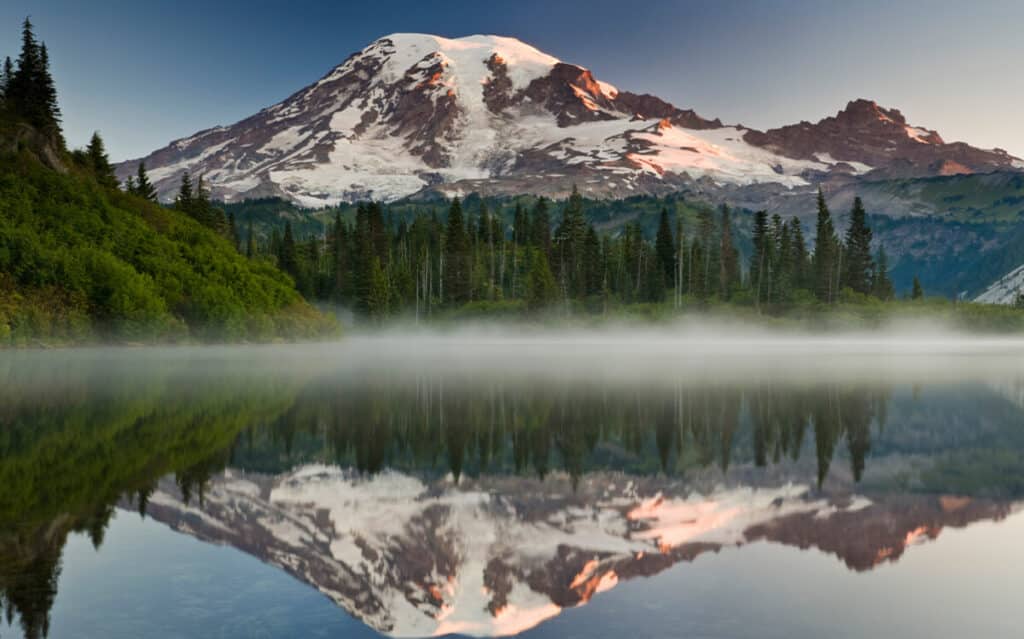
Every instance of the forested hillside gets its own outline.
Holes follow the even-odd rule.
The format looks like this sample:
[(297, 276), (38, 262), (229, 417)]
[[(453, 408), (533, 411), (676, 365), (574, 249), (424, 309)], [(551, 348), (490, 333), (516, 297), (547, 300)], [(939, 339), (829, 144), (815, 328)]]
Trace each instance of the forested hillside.
[(236, 252), (226, 234), (216, 232), (185, 212), (161, 207), (133, 184), (130, 193), (120, 191), (98, 134), (84, 151), (66, 152), (45, 45), (36, 42), (30, 22), (24, 22), (22, 53), (16, 64), (6, 60), (0, 87), (0, 345), (102, 340), (131, 341), (159, 339), (262, 340), (278, 337), (309, 337), (333, 330), (334, 324), (309, 306), (296, 291), (291, 280), (268, 261), (247, 259)]

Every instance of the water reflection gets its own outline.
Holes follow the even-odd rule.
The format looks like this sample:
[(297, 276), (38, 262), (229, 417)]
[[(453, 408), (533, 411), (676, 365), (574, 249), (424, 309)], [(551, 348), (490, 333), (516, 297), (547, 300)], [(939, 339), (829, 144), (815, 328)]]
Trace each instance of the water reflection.
[(963, 377), (756, 375), (700, 375), (659, 365), (625, 378), (603, 375), (552, 375), (550, 369), (523, 367), (485, 373), (474, 367), (391, 366), (385, 362), (306, 360), (304, 366), (263, 356), (251, 359), (201, 354), (162, 356), (157, 364), (143, 356), (95, 353), (89, 356), (20, 355), (0, 363), (0, 607), (28, 638), (46, 636), (59, 583), (62, 550), (70, 533), (85, 533), (98, 549), (115, 507), (136, 511), (191, 536), (238, 548), (308, 583), (379, 632), (396, 636), (516, 634), (635, 577), (652, 575), (708, 552), (762, 540), (829, 553), (857, 572), (899, 559), (910, 546), (937, 538), (944, 528), (1003, 518), (1015, 511), (1024, 492), (1023, 383), (1006, 369)]

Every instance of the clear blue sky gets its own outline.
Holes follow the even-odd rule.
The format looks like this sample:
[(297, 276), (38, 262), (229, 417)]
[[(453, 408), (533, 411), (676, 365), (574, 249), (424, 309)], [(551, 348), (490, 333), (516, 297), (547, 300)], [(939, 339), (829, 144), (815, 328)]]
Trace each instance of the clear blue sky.
[(94, 128), (102, 131), (114, 160), (142, 155), (172, 140), (217, 124), (229, 124), (278, 101), (317, 78), (374, 39), (391, 32), (419, 31), (455, 37), (479, 32), (515, 36), (559, 58), (591, 68), (597, 77), (625, 89), (652, 93), (709, 117), (764, 128), (831, 115), (852, 98), (865, 97), (902, 110), (914, 124), (939, 130), (947, 140), (962, 140), (984, 147), (998, 146), (1024, 157), (1024, 134), (1020, 106), (1024, 101), (1024, 37), (1024, 2), (920, 0), (843, 2), (826, 0), (610, 1), (416, 1), (310, 2), (305, 0), (232, 2), (166, 1), (4, 0), (0, 5), (0, 54), (17, 55), (20, 21), (29, 13), (50, 50), (70, 144), (83, 145)]

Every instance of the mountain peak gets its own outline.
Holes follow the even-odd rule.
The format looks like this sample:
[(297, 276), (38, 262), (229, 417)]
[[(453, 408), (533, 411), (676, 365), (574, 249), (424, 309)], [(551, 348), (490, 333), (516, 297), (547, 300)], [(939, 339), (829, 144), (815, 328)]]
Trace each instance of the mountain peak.
[[(183, 172), (204, 173), (215, 197), (230, 200), (277, 196), (313, 207), (367, 199), (393, 200), (426, 191), (450, 195), (474, 192), (566, 196), (575, 185), (590, 198), (672, 193), (700, 181), (726, 187), (768, 184), (785, 189), (806, 186), (838, 174), (844, 179), (880, 169), (915, 175), (1017, 168), (1016, 158), (963, 145), (946, 145), (935, 131), (909, 126), (901, 113), (868, 100), (854, 100), (833, 117), (765, 132), (724, 125), (650, 95), (621, 91), (595, 77), (587, 68), (565, 62), (513, 37), (480, 34), (454, 38), (418, 33), (394, 33), (378, 38), (310, 86), (234, 125), (209, 129), (154, 152), (144, 160), (162, 198), (172, 197)], [(126, 162), (117, 169), (123, 178), (136, 169), (138, 162)]]

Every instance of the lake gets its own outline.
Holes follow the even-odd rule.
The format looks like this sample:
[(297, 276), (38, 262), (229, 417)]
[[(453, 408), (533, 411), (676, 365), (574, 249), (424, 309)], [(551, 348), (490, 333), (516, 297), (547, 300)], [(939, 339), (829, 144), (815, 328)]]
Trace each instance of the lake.
[(652, 331), (511, 333), (482, 331), (453, 333), (382, 333), (329, 344), (2, 352), (0, 361), (0, 637), (421, 637), (438, 635), (551, 637), (1018, 637), (1024, 620), (1024, 382), (1024, 340), (970, 339), (916, 332), (840, 337)]

